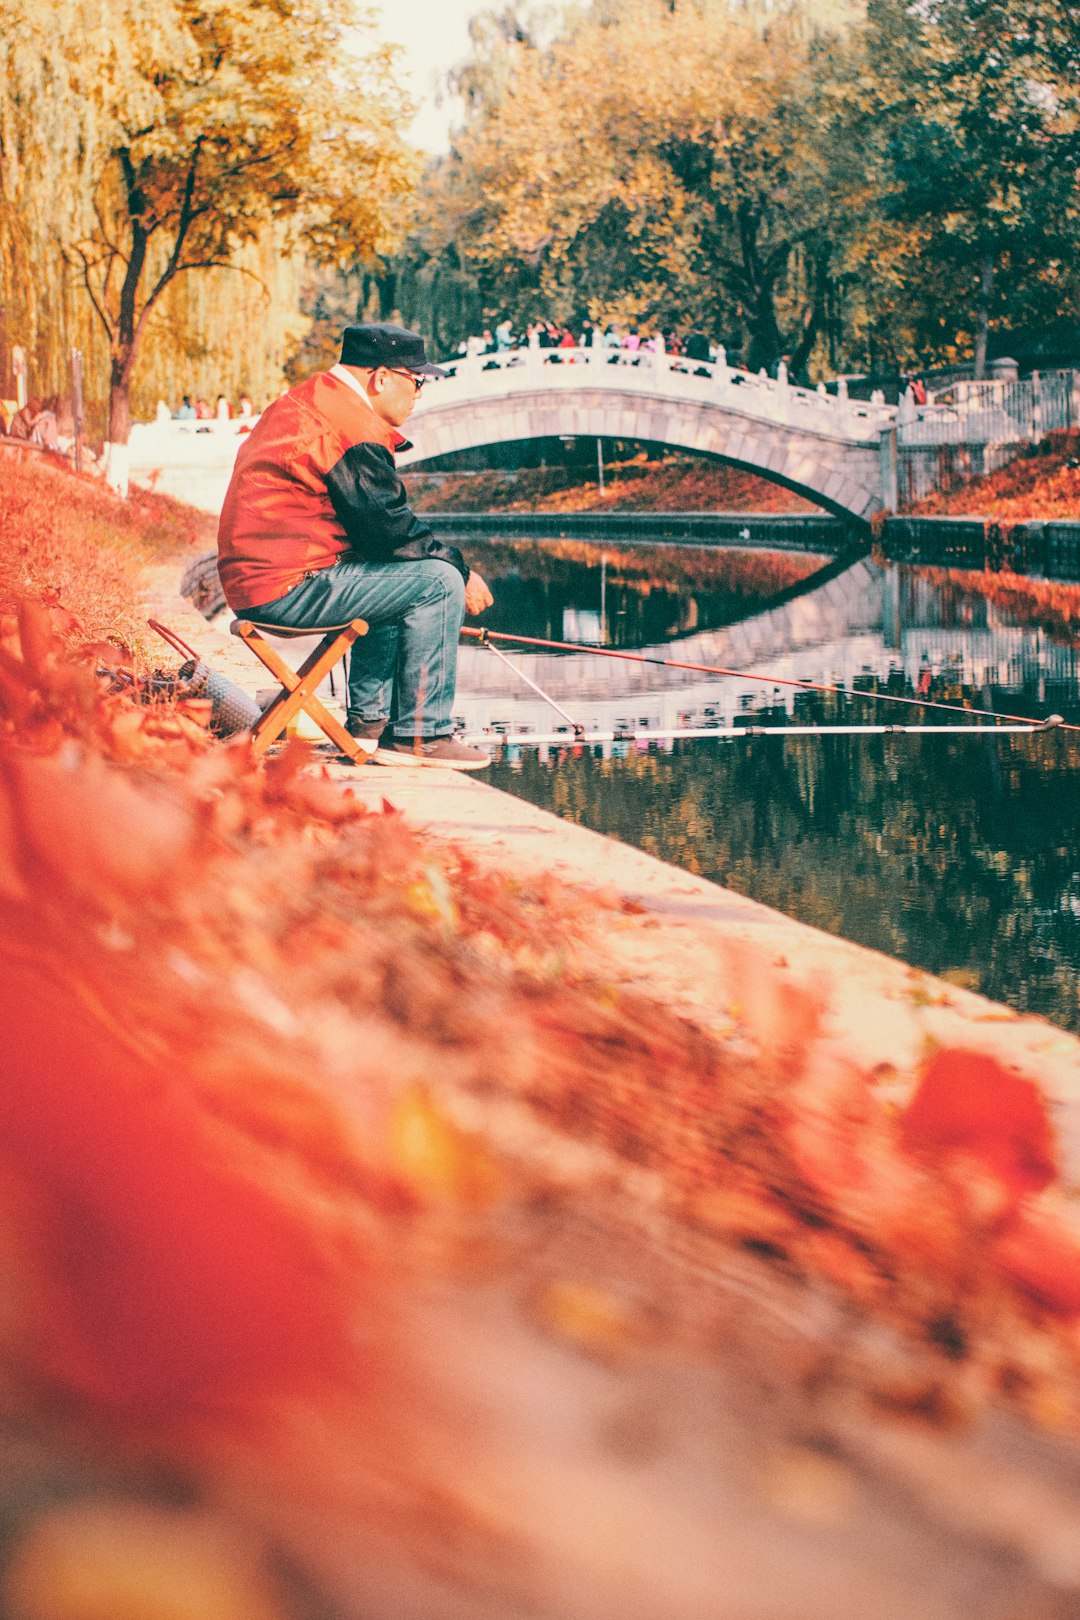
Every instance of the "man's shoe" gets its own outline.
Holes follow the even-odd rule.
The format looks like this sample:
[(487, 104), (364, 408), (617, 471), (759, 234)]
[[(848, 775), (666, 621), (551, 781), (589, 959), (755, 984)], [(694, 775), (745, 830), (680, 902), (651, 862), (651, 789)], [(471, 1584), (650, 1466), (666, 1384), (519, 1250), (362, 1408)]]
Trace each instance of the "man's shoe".
[(388, 744), (392, 740), (388, 731), (388, 721), (365, 721), (359, 718), (347, 717), (345, 724), (345, 731), (359, 743), (361, 749), (366, 758), (371, 759), (376, 753), (385, 734)]
[(402, 765), (435, 766), (457, 770), (478, 770), (490, 766), (490, 758), (484, 751), (465, 744), (450, 736), (426, 740), (418, 739), (412, 742), (402, 740), (388, 741), (379, 747), (376, 759), (381, 763)]
[(385, 720), (366, 721), (358, 717), (350, 716), (345, 721), (345, 729), (350, 735), (359, 739), (370, 739), (378, 742), (385, 733), (389, 734), (389, 722)]

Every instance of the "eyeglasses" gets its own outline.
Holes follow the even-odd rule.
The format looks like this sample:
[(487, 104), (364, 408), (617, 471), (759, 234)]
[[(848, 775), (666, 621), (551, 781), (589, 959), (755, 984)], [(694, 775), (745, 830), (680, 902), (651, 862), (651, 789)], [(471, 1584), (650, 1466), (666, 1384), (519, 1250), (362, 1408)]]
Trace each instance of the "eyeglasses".
[(421, 392), (427, 380), (426, 376), (416, 374), (410, 371), (387, 367), (385, 369), (399, 375), (409, 378), (413, 383), (415, 391), (418, 395)]

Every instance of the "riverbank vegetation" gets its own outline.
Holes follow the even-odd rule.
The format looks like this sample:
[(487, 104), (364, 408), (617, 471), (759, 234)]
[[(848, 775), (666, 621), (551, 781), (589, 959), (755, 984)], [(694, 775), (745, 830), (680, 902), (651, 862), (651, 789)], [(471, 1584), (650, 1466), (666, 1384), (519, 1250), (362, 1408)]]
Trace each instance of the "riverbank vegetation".
[(1075, 520), (1080, 514), (1080, 429), (1050, 433), (1040, 442), (1027, 448), (995, 473), (965, 482), (961, 487), (929, 495), (912, 510), (918, 514), (961, 515), (974, 512), (1008, 521), (1060, 518)]
[[(742, 470), (686, 455), (653, 458), (645, 451), (607, 468), (603, 492), (595, 474), (576, 469), (548, 468), (439, 475), (405, 474), (411, 502), (418, 510), (457, 512), (572, 512), (601, 511), (811, 513), (821, 509), (784, 487)], [(1080, 430), (1052, 432), (1037, 444), (1024, 449), (994, 474), (971, 479), (950, 490), (933, 493), (911, 508), (914, 515), (961, 515), (976, 513), (1008, 521), (1060, 518), (1075, 519), (1080, 513)]]
[(216, 542), (216, 518), (146, 489), (134, 488), (124, 504), (95, 477), (75, 475), (64, 462), (24, 446), (0, 442), (0, 597), (10, 600), (25, 596), (63, 603), (90, 640), (114, 639), (135, 647), (145, 632), (145, 621), (137, 607), (141, 571), (153, 562), (174, 561), (178, 567)]
[(643, 451), (606, 468), (603, 490), (596, 475), (584, 476), (574, 469), (544, 468), (443, 475), (436, 478), (419, 473), (404, 475), (411, 503), (419, 511), (477, 512), (504, 511), (508, 513), (531, 511), (572, 512), (604, 510), (670, 512), (674, 511), (817, 512), (820, 508), (776, 483), (737, 468), (691, 456), (679, 455), (655, 458)]

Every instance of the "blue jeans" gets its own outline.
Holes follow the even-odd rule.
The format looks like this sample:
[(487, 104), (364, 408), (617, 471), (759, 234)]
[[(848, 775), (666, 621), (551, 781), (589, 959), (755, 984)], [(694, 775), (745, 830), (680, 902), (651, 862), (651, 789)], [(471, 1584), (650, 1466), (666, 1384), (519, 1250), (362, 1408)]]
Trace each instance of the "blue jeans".
[(369, 631), (354, 644), (349, 659), (347, 718), (371, 724), (388, 721), (397, 740), (429, 739), (451, 734), (458, 641), (464, 617), (464, 582), (458, 570), (444, 561), (433, 559), (374, 563), (343, 562), (312, 574), (275, 602), (237, 611), (237, 617), (273, 624), (318, 629), (360, 617), (368, 622)]

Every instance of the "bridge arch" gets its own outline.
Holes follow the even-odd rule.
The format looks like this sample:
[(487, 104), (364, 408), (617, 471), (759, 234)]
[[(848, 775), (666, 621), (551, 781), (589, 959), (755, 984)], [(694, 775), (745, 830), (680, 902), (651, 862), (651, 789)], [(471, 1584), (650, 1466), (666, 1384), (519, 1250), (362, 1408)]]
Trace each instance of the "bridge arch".
[(833, 399), (740, 374), (737, 384), (729, 373), (719, 387), (714, 376), (700, 378), (647, 366), (640, 373), (622, 365), (609, 368), (590, 361), (587, 351), (577, 351), (583, 358), (575, 365), (542, 368), (535, 363), (489, 370), (459, 368), (456, 375), (427, 389), (408, 426), (414, 446), (396, 458), (403, 470), (444, 455), (500, 443), (568, 435), (650, 442), (690, 451), (743, 468), (789, 488), (838, 516), (866, 525), (882, 507), (881, 424), (863, 415), (853, 424), (838, 415)]

